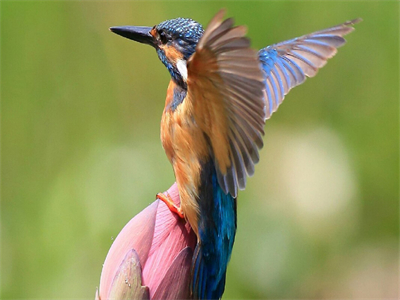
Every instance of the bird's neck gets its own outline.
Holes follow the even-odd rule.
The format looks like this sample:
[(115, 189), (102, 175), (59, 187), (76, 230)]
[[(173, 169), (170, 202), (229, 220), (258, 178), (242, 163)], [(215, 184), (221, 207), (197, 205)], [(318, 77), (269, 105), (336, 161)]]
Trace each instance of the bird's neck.
[(183, 102), (187, 94), (187, 90), (179, 85), (172, 79), (171, 79), (167, 92), (167, 96), (165, 106), (165, 110), (174, 112), (179, 105)]
[(179, 72), (177, 72), (174, 70), (172, 71), (170, 71), (171, 77), (172, 80), (182, 89), (187, 90), (187, 84), (183, 79)]
[(165, 54), (164, 50), (159, 49), (158, 51), (157, 49), (158, 55), (162, 63), (167, 67), (168, 71), (170, 74), (171, 78), (177, 85), (186, 90), (187, 89), (187, 85), (185, 79), (184, 81), (184, 77), (180, 72), (176, 62), (174, 63), (173, 63), (169, 60)]
[(176, 65), (175, 65), (168, 62), (165, 65), (167, 68), (171, 76), (171, 80), (175, 82), (174, 83), (182, 89), (187, 90), (187, 84), (183, 77), (179, 71)]

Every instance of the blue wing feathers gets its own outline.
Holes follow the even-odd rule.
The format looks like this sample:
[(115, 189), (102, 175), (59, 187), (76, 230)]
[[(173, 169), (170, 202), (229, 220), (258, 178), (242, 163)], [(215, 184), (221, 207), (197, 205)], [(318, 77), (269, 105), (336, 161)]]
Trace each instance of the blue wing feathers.
[(273, 76), (272, 71), (269, 76), (270, 76), (272, 80), (271, 81), (272, 90), (274, 97), (272, 100), (274, 102), (274, 106), (276, 106), (277, 105), (279, 101), (278, 97), (278, 93), (276, 83), (274, 79), (273, 81)]
[[(279, 90), (279, 96), (280, 98), (284, 96), (284, 91), (283, 82), (281, 77), (278, 73), (276, 66), (275, 64), (272, 70), (272, 73), (275, 78), (278, 82)], [(278, 102), (277, 103), (278, 105)]]
[(357, 19), (352, 21), (348, 21), (342, 24), (323, 30), (269, 46), (264, 48), (259, 51), (259, 59), (264, 76), (264, 84), (265, 82), (264, 94), (266, 117), (267, 120), (271, 115), (279, 106), (290, 89), (304, 82), (306, 77), (311, 77), (315, 76), (318, 70), (326, 64), (327, 60), (335, 55), (338, 47), (342, 46), (345, 42), (344, 36), (355, 29), (350, 25), (357, 23), (362, 19)]

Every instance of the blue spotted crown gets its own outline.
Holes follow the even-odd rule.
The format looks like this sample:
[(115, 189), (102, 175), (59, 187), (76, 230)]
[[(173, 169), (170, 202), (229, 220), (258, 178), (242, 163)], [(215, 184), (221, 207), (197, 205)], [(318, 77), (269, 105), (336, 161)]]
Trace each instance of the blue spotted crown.
[(163, 22), (156, 26), (157, 31), (162, 31), (166, 34), (171, 37), (175, 44), (184, 55), (187, 60), (194, 52), (196, 46), (204, 32), (202, 25), (192, 19), (186, 18), (177, 18), (175, 19), (167, 20)]

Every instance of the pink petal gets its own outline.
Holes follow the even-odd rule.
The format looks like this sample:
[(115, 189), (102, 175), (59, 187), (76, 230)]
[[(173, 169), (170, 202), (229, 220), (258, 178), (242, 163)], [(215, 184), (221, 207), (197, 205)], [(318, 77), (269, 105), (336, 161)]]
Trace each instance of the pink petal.
[(170, 194), (169, 195), (177, 206), (179, 207), (180, 205), (180, 199), (179, 192), (176, 181), (166, 192), (166, 193)]
[(154, 202), (133, 218), (128, 223), (120, 232), (112, 245), (108, 253), (104, 263), (100, 281), (100, 298), (103, 300), (108, 299), (109, 292), (111, 287), (111, 283), (117, 273), (117, 271), (127, 253), (133, 249), (137, 252), (141, 266), (145, 265), (151, 245), (153, 236), (157, 209), (158, 207), (158, 202)]
[(140, 263), (139, 258), (135, 250), (131, 249), (126, 255), (118, 269), (116, 275), (113, 280), (110, 292), (109, 299), (128, 300), (149, 300), (149, 291), (147, 287), (142, 286), (141, 273), (141, 267)]
[[(154, 234), (153, 243), (150, 250), (148, 259), (142, 272), (143, 283), (150, 287), (150, 298), (155, 293), (156, 289), (166, 275), (166, 274), (172, 263), (180, 252), (183, 249), (189, 246), (193, 250), (196, 244), (196, 237), (188, 224), (184, 220), (179, 218), (176, 214), (171, 212), (164, 202), (160, 201), (157, 212)], [(177, 191), (176, 185), (173, 185), (168, 192), (178, 206), (179, 204), (179, 195)]]
[(193, 250), (189, 247), (184, 248), (174, 260), (171, 265), (157, 289), (152, 297), (152, 300), (161, 299), (167, 299), (171, 300), (178, 299), (189, 299), (190, 293), (189, 289), (190, 281), (191, 261), (192, 263)]
[[(165, 297), (173, 299), (180, 298), (188, 298), (190, 264), (197, 238), (188, 224), (174, 213), (161, 201), (157, 200), (136, 216), (125, 226), (117, 237), (110, 249), (103, 267), (100, 283), (99, 294), (96, 294), (96, 300), (107, 300), (110, 296), (120, 299), (140, 298), (150, 296)], [(180, 205), (179, 193), (175, 183), (167, 192), (176, 205)], [(138, 287), (133, 290), (127, 290), (127, 284)], [(143, 266), (141, 278), (139, 272), (140, 266)], [(142, 285), (148, 286), (149, 290), (143, 290)], [(132, 283), (124, 279), (133, 280)]]
[[(183, 220), (176, 214), (171, 212), (164, 202), (160, 201), (157, 212), (153, 241), (149, 254), (149, 256), (152, 256), (153, 252), (157, 250), (162, 242), (163, 243), (175, 226), (183, 226), (186, 228), (180, 228), (185, 235), (185, 239), (188, 238), (187, 234), (193, 238), (194, 235), (191, 231), (190, 225)], [(180, 201), (178, 189), (175, 182), (165, 193), (169, 195), (177, 206), (180, 207)], [(195, 246), (195, 241), (190, 241), (193, 250)]]

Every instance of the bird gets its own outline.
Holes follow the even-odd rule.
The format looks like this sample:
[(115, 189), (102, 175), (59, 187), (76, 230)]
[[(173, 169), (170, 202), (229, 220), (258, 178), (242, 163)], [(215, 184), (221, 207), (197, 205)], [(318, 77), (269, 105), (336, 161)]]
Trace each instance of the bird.
[(265, 47), (257, 51), (250, 47), (250, 40), (246, 37), (247, 27), (234, 25), (233, 18), (224, 18), (225, 9), (221, 9), (212, 19), (205, 30), (200, 23), (188, 18), (177, 18), (164, 21), (152, 27), (140, 26), (118, 26), (109, 28), (112, 32), (134, 41), (152, 46), (156, 50), (158, 57), (167, 69), (171, 77), (168, 87), (161, 123), (161, 141), (167, 156), (172, 165), (179, 192), (181, 203), (179, 207), (174, 204), (168, 194), (157, 194), (157, 198), (165, 202), (171, 210), (189, 223), (197, 236), (197, 244), (193, 254), (190, 290), (192, 299), (220, 299), (225, 289), (226, 271), (233, 247), (237, 226), (237, 193), (246, 187), (247, 177), (253, 175), (259, 159), (259, 151), (263, 146), (264, 124), (278, 108), (289, 91), (317, 73), (345, 42), (343, 36), (354, 30), (353, 25), (361, 21), (359, 18), (319, 31)]

